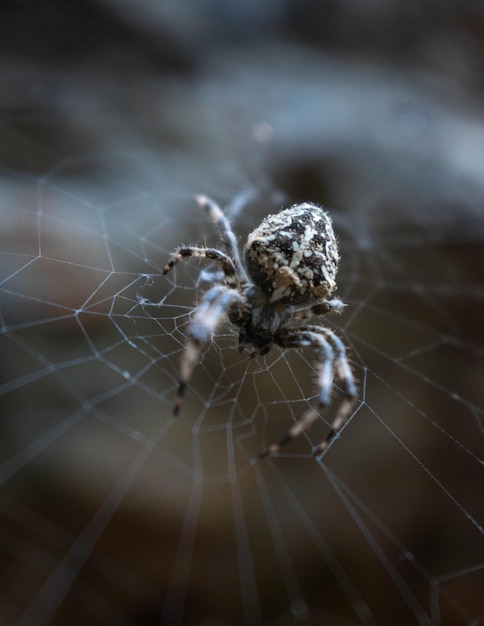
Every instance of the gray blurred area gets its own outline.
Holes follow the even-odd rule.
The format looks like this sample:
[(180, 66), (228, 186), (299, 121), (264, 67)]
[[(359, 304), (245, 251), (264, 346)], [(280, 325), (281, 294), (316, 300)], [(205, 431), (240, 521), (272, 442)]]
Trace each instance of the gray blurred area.
[[(479, 1), (391, 0), (206, 0), (179, 2), (16, 0), (0, 7), (0, 456), (0, 625), (67, 625), (377, 624), (454, 626), (478, 623), (484, 613), (482, 468), (484, 309), (484, 6)], [(237, 353), (235, 337), (226, 327), (195, 373), (179, 420), (172, 420), (171, 407), (189, 311), (213, 278), (216, 268), (187, 262), (164, 280), (159, 273), (177, 244), (217, 242), (217, 235), (193, 203), (194, 194), (205, 193), (227, 208), (241, 242), (266, 214), (301, 200), (329, 207), (342, 250), (338, 295), (349, 305), (342, 316), (330, 322), (348, 346), (361, 391), (356, 414), (320, 464), (311, 458), (308, 439), (294, 441), (280, 458), (253, 462), (260, 449), (286, 431), (314, 395), (313, 354), (273, 354), (251, 361)], [(310, 431), (311, 441), (324, 437), (328, 427), (323, 421)]]

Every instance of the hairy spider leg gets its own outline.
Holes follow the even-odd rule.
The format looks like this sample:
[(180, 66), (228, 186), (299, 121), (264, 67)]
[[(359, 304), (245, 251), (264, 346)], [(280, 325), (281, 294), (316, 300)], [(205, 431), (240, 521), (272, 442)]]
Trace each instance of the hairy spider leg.
[(219, 230), (223, 242), (235, 266), (241, 285), (248, 284), (248, 277), (241, 261), (236, 238), (224, 213), (216, 203), (204, 195), (197, 195), (196, 200), (200, 207), (204, 209), (211, 220), (215, 223)]
[(195, 311), (187, 331), (187, 342), (182, 354), (179, 375), (179, 382), (173, 406), (173, 414), (178, 416), (182, 403), (187, 383), (195, 366), (199, 361), (201, 352), (219, 326), (229, 315), (242, 317), (242, 310), (243, 298), (238, 292), (223, 285), (218, 285), (206, 292), (202, 298), (200, 305)]
[(172, 258), (166, 265), (162, 271), (162, 275), (166, 275), (183, 257), (189, 257), (208, 258), (220, 262), (222, 269), (224, 273), (226, 282), (229, 287), (236, 289), (239, 281), (236, 267), (230, 257), (225, 253), (214, 248), (209, 248), (190, 246), (185, 247), (178, 247), (175, 252)]
[(357, 390), (353, 374), (348, 362), (344, 343), (330, 328), (319, 326), (309, 326), (304, 327), (309, 331), (324, 335), (331, 344), (334, 351), (334, 359), (335, 377), (340, 381), (343, 388), (343, 398), (337, 410), (336, 415), (331, 424), (331, 428), (325, 439), (317, 446), (313, 450), (313, 456), (320, 456), (347, 421), (355, 403), (357, 395)]
[(306, 307), (302, 309), (295, 309), (291, 315), (291, 321), (311, 318), (315, 316), (320, 316), (335, 313), (340, 315), (346, 306), (340, 299), (335, 298), (330, 300), (324, 300), (308, 308)]
[(310, 347), (316, 350), (320, 357), (318, 365), (318, 380), (319, 394), (317, 407), (307, 410), (295, 424), (276, 442), (268, 446), (260, 452), (259, 457), (262, 458), (279, 452), (281, 447), (308, 429), (330, 403), (330, 397), (334, 374), (334, 351), (327, 339), (316, 332), (300, 328), (301, 329), (283, 332), (276, 342), (281, 348), (293, 348)]

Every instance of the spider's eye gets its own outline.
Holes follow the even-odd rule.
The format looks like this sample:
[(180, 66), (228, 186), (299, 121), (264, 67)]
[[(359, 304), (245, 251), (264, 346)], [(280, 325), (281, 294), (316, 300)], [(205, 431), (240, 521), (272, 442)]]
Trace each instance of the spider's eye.
[(309, 303), (323, 299), (334, 290), (339, 257), (337, 244), (329, 215), (320, 207), (307, 203), (303, 203), (266, 217), (256, 229), (250, 233), (245, 247), (246, 265), (252, 280), (270, 301), (296, 305)]

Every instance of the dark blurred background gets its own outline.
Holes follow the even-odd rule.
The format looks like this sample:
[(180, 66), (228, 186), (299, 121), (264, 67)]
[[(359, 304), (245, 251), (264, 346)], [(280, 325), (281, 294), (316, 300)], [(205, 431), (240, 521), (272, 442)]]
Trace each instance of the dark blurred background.
[[(1, 309), (0, 624), (124, 624), (471, 624), (482, 615), (482, 447), (484, 163), (484, 5), (477, 0), (264, 0), (33, 2), (3, 2), (0, 11), (0, 249)], [(175, 244), (217, 240), (192, 201), (195, 192), (210, 195), (228, 209), (241, 240), (269, 212), (295, 201), (309, 200), (330, 207), (342, 249), (338, 294), (349, 306), (334, 324), (349, 346), (362, 393), (357, 413), (320, 465), (310, 458), (308, 440), (294, 442), (282, 458), (252, 464), (264, 441), (276, 439), (300, 413), (313, 392), (310, 355), (274, 355), (249, 364), (239, 356), (227, 329), (199, 367), (179, 421), (171, 420), (171, 406), (188, 311), (208, 283), (197, 264), (183, 266), (165, 283), (158, 274)], [(328, 430), (323, 422), (310, 432), (314, 442)]]

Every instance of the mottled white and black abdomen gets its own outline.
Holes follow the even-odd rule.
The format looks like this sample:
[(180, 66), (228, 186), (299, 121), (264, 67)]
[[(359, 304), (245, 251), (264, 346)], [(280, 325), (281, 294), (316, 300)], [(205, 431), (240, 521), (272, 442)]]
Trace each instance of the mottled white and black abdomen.
[(330, 217), (321, 207), (308, 203), (303, 203), (266, 217), (262, 222), (248, 237), (245, 249), (246, 267), (253, 282), (270, 301), (291, 305), (302, 305), (321, 300), (329, 296), (336, 286), (335, 280), (339, 261), (339, 252)]

